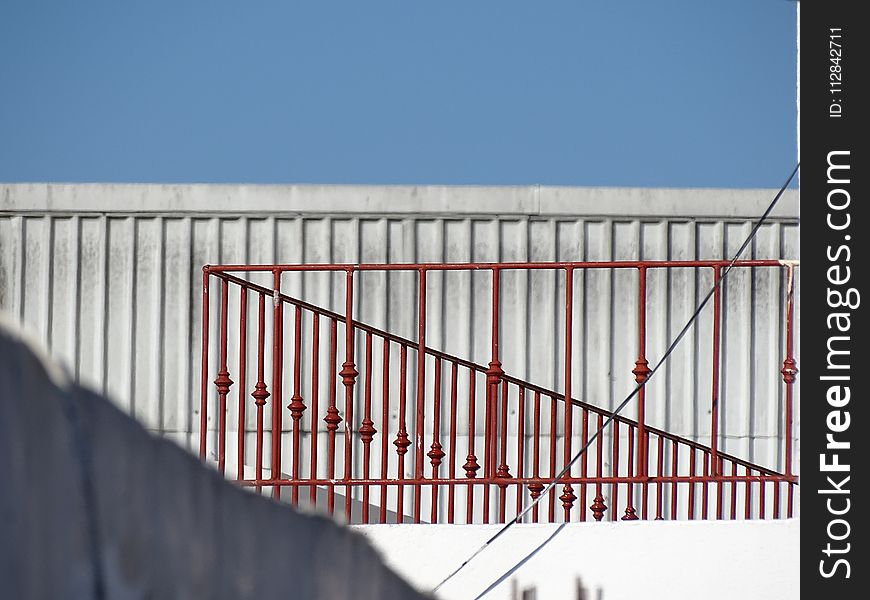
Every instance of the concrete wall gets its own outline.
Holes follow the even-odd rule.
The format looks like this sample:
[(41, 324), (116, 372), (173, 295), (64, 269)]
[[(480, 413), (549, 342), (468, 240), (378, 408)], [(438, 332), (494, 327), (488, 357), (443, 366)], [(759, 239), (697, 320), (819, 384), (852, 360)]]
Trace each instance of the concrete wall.
[[(731, 256), (775, 193), (770, 190), (691, 190), (517, 187), (303, 186), (0, 184), (0, 308), (37, 335), (83, 384), (104, 392), (151, 430), (187, 445), (198, 438), (201, 265), (224, 263), (369, 262), (644, 259), (719, 259)], [(781, 387), (783, 282), (778, 273), (734, 272), (726, 292), (720, 449), (781, 470)], [(633, 384), (636, 280), (631, 273), (576, 278), (574, 395), (601, 406), (614, 406)], [(563, 315), (555, 299), (564, 299), (564, 282), (554, 274), (519, 275), (503, 274), (502, 362), (509, 373), (561, 391)], [(709, 316), (705, 314), (696, 330), (674, 355), (669, 368), (649, 386), (647, 419), (666, 430), (709, 443)], [(429, 303), (430, 343), (449, 352), (488, 363), (489, 287), (480, 276), (431, 277)], [(711, 282), (708, 275), (656, 275), (650, 277), (650, 358), (658, 357)], [(364, 320), (411, 338), (415, 336), (415, 285), (405, 276), (370, 276), (361, 282), (355, 312)], [(797, 194), (789, 191), (751, 246), (752, 258), (792, 258), (798, 257)], [(284, 276), (284, 291), (341, 311), (342, 286), (328, 277)]]
[(237, 488), (172, 443), (152, 437), (103, 398), (67, 382), (62, 371), (41, 362), (24, 344), (12, 338), (0, 322), (0, 470), (0, 579), (4, 598), (172, 599), (177, 598), (239, 599), (243, 598), (410, 599), (423, 598), (385, 566), (362, 537), (323, 518), (307, 516)]
[[(538, 599), (575, 599), (578, 579), (587, 590), (587, 600), (633, 600), (645, 598), (665, 598), (672, 600), (794, 599), (800, 596), (799, 524), (797, 520), (737, 522), (643, 522), (612, 524), (523, 525), (512, 528), (439, 590), (438, 597), (447, 600), (472, 600), (488, 589), (487, 600), (506, 600), (521, 597), (513, 594), (534, 587)], [(497, 526), (388, 525), (384, 526), (354, 526), (383, 552), (386, 562), (424, 590), (433, 588), (497, 531)]]

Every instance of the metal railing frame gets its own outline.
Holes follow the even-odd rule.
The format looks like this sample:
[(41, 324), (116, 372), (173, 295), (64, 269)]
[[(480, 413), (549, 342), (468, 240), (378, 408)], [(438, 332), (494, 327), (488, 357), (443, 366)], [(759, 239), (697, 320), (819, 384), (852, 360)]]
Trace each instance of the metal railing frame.
[[(316, 504), (316, 487), (328, 490), (327, 511), (334, 514), (335, 488), (345, 489), (345, 518), (350, 519), (353, 490), (359, 490), (363, 505), (362, 522), (368, 522), (372, 488), (380, 489), (379, 522), (387, 522), (387, 488), (397, 488), (395, 511), (404, 520), (404, 486), (413, 487), (412, 522), (421, 522), (423, 486), (431, 486), (431, 522), (440, 521), (439, 490), (447, 489), (446, 522), (456, 522), (456, 488), (466, 487), (466, 523), (474, 520), (474, 488), (482, 488), (482, 520), (487, 523), (493, 515), (501, 523), (508, 517), (507, 488), (515, 488), (517, 515), (528, 498), (535, 500), (556, 472), (557, 438), (562, 437), (562, 465), (572, 459), (573, 423), (579, 410), (581, 426), (580, 441), (586, 444), (592, 427), (598, 427), (612, 413), (572, 397), (573, 273), (591, 269), (632, 270), (638, 273), (637, 355), (632, 372), (638, 384), (650, 373), (647, 357), (647, 272), (656, 269), (710, 269), (716, 282), (729, 261), (604, 261), (596, 262), (503, 263), (229, 265), (203, 267), (202, 310), (202, 368), (199, 457), (206, 458), (209, 406), (210, 278), (220, 280), (217, 369), (217, 468), (226, 471), (227, 402), (232, 386), (228, 358), (230, 287), (239, 288), (238, 483), (281, 497), (283, 487), (290, 488), (291, 502), (298, 503), (300, 487), (310, 489), (310, 501)], [(562, 495), (551, 492), (545, 516), (535, 506), (530, 520), (557, 521), (556, 500), (562, 502), (561, 520), (587, 520), (587, 509), (597, 521), (618, 504), (620, 488), (627, 494), (621, 520), (679, 518), (678, 486), (687, 488), (686, 518), (710, 517), (709, 486), (715, 486), (715, 518), (738, 518), (738, 486), (744, 484), (742, 518), (766, 517), (766, 487), (773, 487), (773, 518), (781, 517), (781, 486), (786, 486), (786, 516), (792, 517), (797, 476), (792, 473), (793, 388), (797, 372), (794, 350), (794, 261), (742, 260), (733, 265), (738, 268), (780, 268), (786, 275), (785, 343), (782, 373), (784, 388), (784, 474), (719, 451), (719, 384), (722, 306), (721, 291), (717, 285), (713, 298), (711, 421), (710, 447), (650, 426), (646, 419), (646, 390), (638, 392), (636, 420), (618, 415), (612, 424), (611, 473), (605, 475), (603, 437), (597, 437), (592, 466), (584, 455), (578, 469), (561, 478)], [(501, 273), (510, 270), (552, 270), (565, 272), (564, 392), (560, 393), (511, 376), (503, 371), (499, 349)], [(491, 273), (491, 359), (485, 366), (426, 346), (427, 273), (437, 271), (487, 271)], [(417, 340), (407, 339), (353, 319), (355, 273), (401, 271), (418, 274)], [(345, 273), (343, 315), (281, 293), (282, 274), (293, 272)], [(398, 345), (400, 356), (399, 430), (392, 441), (398, 467), (392, 477), (388, 472), (388, 438), (389, 383), (383, 384), (382, 415), (372, 415), (372, 349), (375, 337), (383, 343), (383, 381), (390, 382), (390, 352)], [(291, 464), (288, 477), (282, 477), (283, 410), (271, 411), (270, 477), (264, 477), (264, 406), (283, 406), (284, 307), (294, 311), (292, 394), (286, 407), (290, 415)], [(464, 476), (457, 477), (457, 390), (459, 369), (469, 371), (469, 430)], [(257, 380), (249, 393), (246, 380), (248, 343), (247, 324), (249, 295), (257, 300)], [(311, 406), (301, 397), (302, 313), (311, 314)], [(254, 400), (256, 420), (255, 478), (244, 478), (245, 416), (249, 394)], [(322, 319), (329, 326), (328, 406), (321, 420), (317, 383), (323, 375), (320, 343)], [(511, 390), (517, 392), (517, 457), (513, 462), (507, 457), (508, 407)], [(475, 421), (480, 418), (474, 399), (476, 377), (485, 377), (484, 449), (476, 448)], [(362, 420), (354, 416), (354, 390), (359, 374), (355, 350), (358, 334), (364, 339)], [(434, 364), (432, 443), (425, 441), (427, 405), (426, 374), (427, 356)], [(416, 355), (413, 440), (408, 425), (407, 360)], [(301, 421), (308, 410), (310, 415), (309, 477), (301, 476)], [(272, 298), (271, 382), (265, 381), (266, 298)], [(318, 431), (323, 423), (327, 436), (327, 476), (318, 478)], [(370, 465), (376, 423), (381, 428), (380, 475), (372, 475)], [(441, 436), (444, 365), (447, 369), (449, 413), (446, 440)], [(344, 421), (344, 472), (336, 478), (337, 434)], [(550, 401), (550, 427), (545, 436), (549, 447), (542, 454), (542, 401)], [(354, 434), (362, 446), (362, 473), (353, 473)], [(244, 279), (250, 273), (271, 273), (272, 289)], [(627, 430), (627, 470), (620, 474), (620, 437)], [(526, 405), (532, 412), (532, 450), (526, 449)], [(344, 359), (338, 371), (337, 341), (340, 327), (344, 328)], [(404, 477), (407, 452), (412, 451), (413, 477)], [(344, 385), (344, 409), (337, 404), (337, 379)], [(541, 473), (541, 458), (548, 453), (550, 473)], [(563, 431), (556, 431), (558, 404), (563, 412)], [(730, 508), (726, 510), (723, 487), (730, 486)], [(579, 510), (575, 512), (575, 485), (580, 487)], [(696, 510), (696, 485), (701, 489), (701, 508)], [(530, 474), (524, 472), (527, 455), (533, 457)], [(664, 505), (664, 489), (670, 488), (670, 507)], [(592, 503), (587, 507), (587, 487), (595, 492)], [(757, 489), (757, 503), (752, 503), (753, 483)], [(447, 456), (447, 475), (440, 473)], [(432, 471), (427, 478), (427, 457)]]

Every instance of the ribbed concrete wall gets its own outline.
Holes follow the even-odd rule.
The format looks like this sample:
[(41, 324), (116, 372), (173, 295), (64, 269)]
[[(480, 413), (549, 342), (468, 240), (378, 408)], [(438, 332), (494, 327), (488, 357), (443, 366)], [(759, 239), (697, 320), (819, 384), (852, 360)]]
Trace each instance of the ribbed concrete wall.
[(172, 443), (149, 436), (139, 425), (96, 394), (69, 383), (56, 367), (41, 362), (26, 345), (11, 337), (0, 318), (0, 466), (4, 480), (0, 490), (0, 576), (4, 598), (176, 599), (181, 598), (237, 599), (305, 598), (336, 599), (417, 599), (424, 598), (388, 569), (362, 537), (321, 517), (307, 516), (234, 487)]
[[(669, 190), (657, 189), (304, 186), (23, 185), (0, 185), (0, 307), (44, 339), (52, 354), (67, 363), (80, 381), (108, 394), (150, 429), (187, 444), (198, 437), (198, 422), (201, 265), (223, 263), (528, 261), (634, 259), (719, 259), (731, 256), (774, 194), (769, 190)], [(779, 272), (735, 272), (725, 292), (722, 444), (727, 452), (781, 469), (781, 348), (784, 300)], [(612, 407), (631, 386), (636, 350), (636, 276), (626, 273), (576, 277), (574, 395), (595, 404)], [(502, 282), (502, 362), (509, 373), (561, 391), (564, 279), (554, 274), (504, 274)], [(706, 314), (649, 391), (647, 414), (651, 422), (672, 432), (709, 442), (709, 318)], [(489, 359), (489, 288), (485, 278), (466, 275), (433, 277), (428, 288), (429, 344), (485, 364)], [(709, 274), (651, 274), (648, 357), (657, 358), (711, 284)], [(411, 338), (415, 337), (416, 290), (410, 275), (364, 275), (355, 311), (359, 318)], [(798, 258), (797, 194), (788, 191), (752, 246), (751, 258)], [(343, 287), (327, 276), (286, 277), (282, 289), (314, 303), (341, 310)]]

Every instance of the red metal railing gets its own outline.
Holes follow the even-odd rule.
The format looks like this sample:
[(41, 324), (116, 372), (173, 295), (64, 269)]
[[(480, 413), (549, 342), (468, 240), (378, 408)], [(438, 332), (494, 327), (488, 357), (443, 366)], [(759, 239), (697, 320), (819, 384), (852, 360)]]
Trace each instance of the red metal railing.
[[(292, 503), (312, 505), (357, 522), (504, 522), (527, 507), (612, 413), (572, 397), (574, 272), (594, 269), (627, 270), (637, 272), (637, 355), (632, 372), (639, 383), (650, 374), (647, 346), (647, 273), (655, 269), (707, 269), (718, 279), (727, 261), (629, 261), (552, 263), (205, 266), (203, 276), (202, 379), (200, 417), (200, 457), (213, 445), (219, 471), (227, 473), (228, 405), (234, 384), (231, 368), (238, 374), (235, 447), (236, 480), (279, 499), (286, 491)], [(796, 477), (792, 472), (793, 385), (797, 371), (793, 351), (794, 263), (771, 260), (745, 260), (734, 267), (782, 269), (786, 276), (785, 343), (782, 376), (784, 384), (783, 474), (718, 450), (722, 290), (714, 292), (712, 343), (711, 442), (709, 447), (648, 425), (645, 414), (648, 391), (641, 389), (636, 399), (636, 420), (618, 414), (606, 436), (598, 436), (573, 468), (530, 513), (530, 521), (741, 518), (792, 517)], [(565, 273), (564, 386), (562, 393), (505, 374), (500, 359), (500, 277), (507, 270), (555, 270)], [(427, 346), (427, 274), (440, 271), (485, 271), (491, 273), (491, 360), (485, 366)], [(353, 319), (355, 277), (366, 271), (403, 271), (417, 274), (417, 337), (413, 341)], [(282, 275), (291, 272), (344, 272), (344, 315), (281, 293)], [(212, 282), (219, 286), (216, 371), (209, 361)], [(249, 280), (256, 273), (271, 275), (271, 287)], [(217, 410), (217, 431), (209, 430), (209, 410)], [(252, 386), (245, 378), (249, 370), (257, 376)], [(215, 372), (216, 401), (209, 382)], [(271, 362), (271, 377), (267, 380), (266, 363)], [(255, 411), (252, 427), (246, 411)], [(239, 321), (229, 327), (234, 312)], [(249, 354), (257, 366), (248, 367)]]

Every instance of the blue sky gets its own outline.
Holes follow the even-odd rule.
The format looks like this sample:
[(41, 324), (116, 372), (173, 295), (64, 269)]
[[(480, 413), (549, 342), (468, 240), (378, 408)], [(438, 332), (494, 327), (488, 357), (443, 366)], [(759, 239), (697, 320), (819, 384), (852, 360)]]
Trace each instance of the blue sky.
[(779, 187), (796, 161), (795, 54), (795, 4), (785, 0), (642, 0), (556, 1), (422, 0), (193, 2), (183, 0), (54, 2), (5, 0), (0, 5), (0, 181), (502, 184), (707, 187)]

